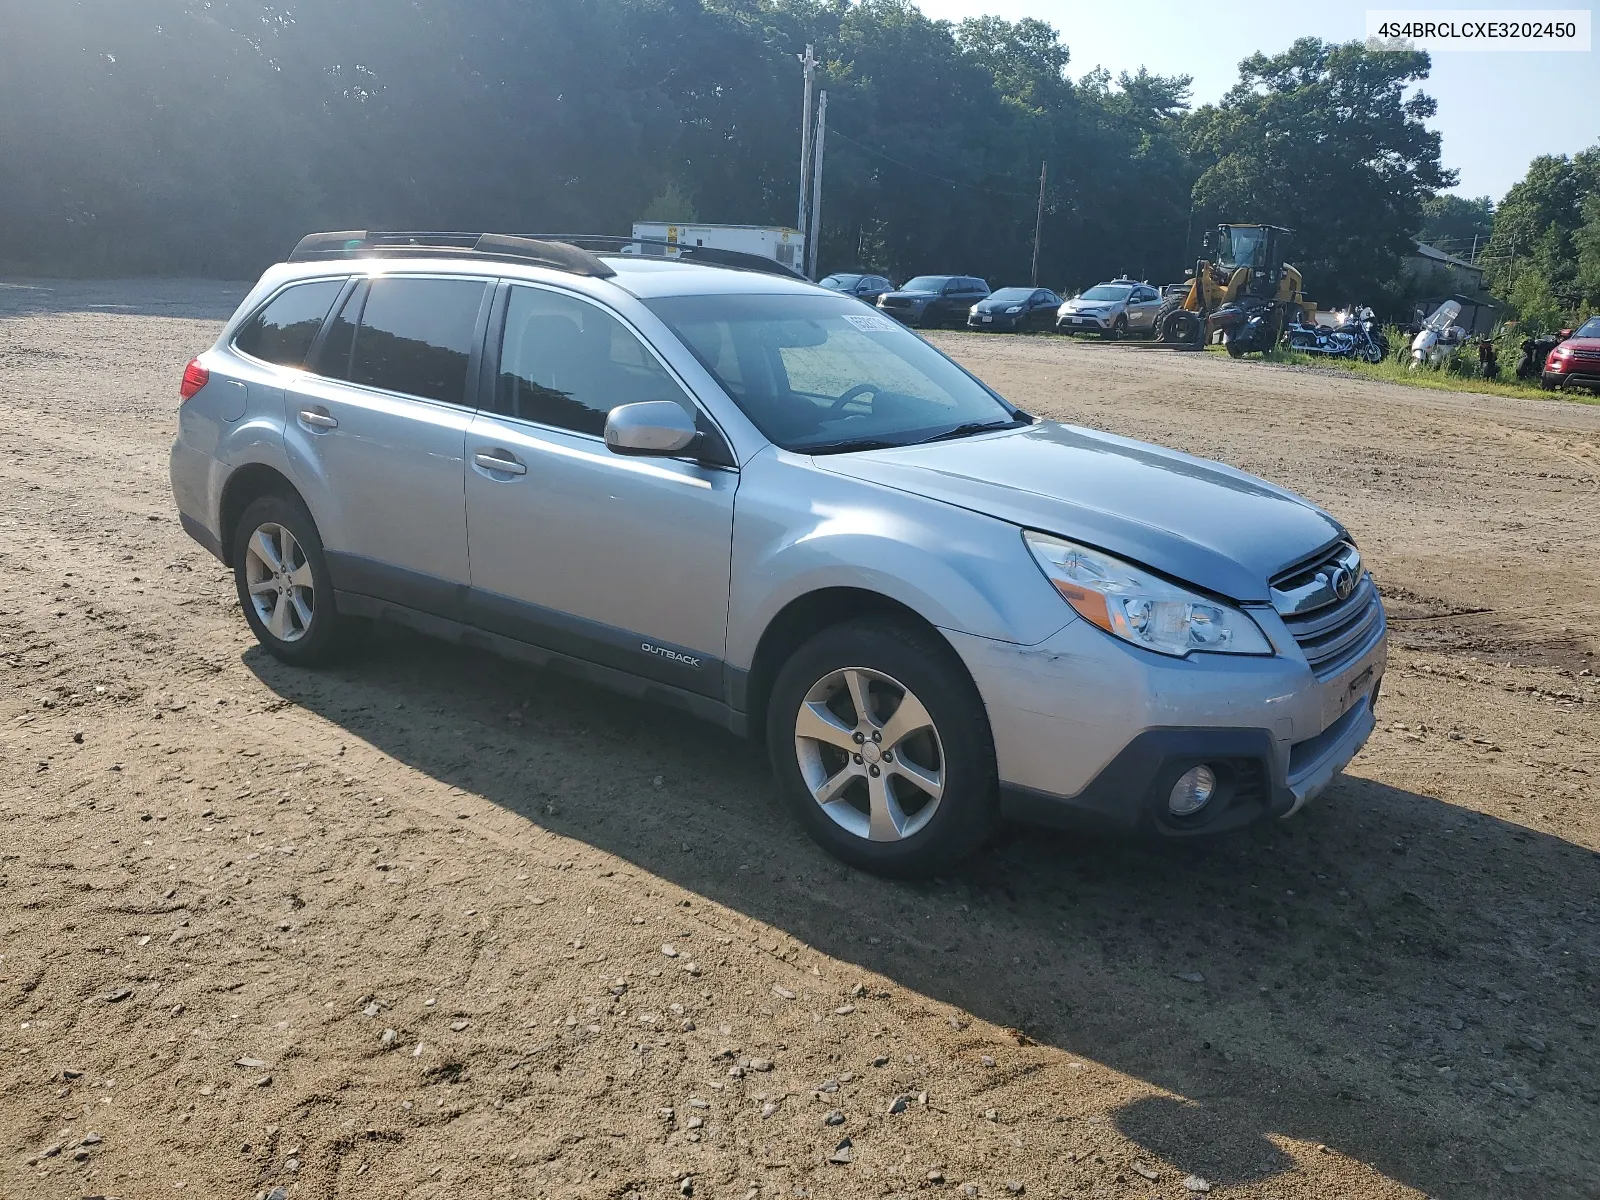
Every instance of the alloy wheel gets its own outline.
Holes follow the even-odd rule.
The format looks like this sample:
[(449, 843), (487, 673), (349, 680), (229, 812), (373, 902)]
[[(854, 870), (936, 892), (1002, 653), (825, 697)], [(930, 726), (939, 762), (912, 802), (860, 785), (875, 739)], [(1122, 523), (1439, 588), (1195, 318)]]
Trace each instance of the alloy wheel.
[(863, 667), (846, 667), (829, 672), (809, 689), (795, 717), (794, 746), (804, 782), (817, 804), (842, 830), (874, 842), (895, 842), (911, 837), (927, 826), (940, 804), (945, 789), (946, 769), (942, 740), (927, 709), (909, 689), (887, 674)]
[(313, 574), (304, 550), (287, 526), (270, 522), (259, 525), (246, 543), (245, 574), (250, 601), (261, 623), (274, 638), (286, 643), (298, 642), (308, 634), (314, 618), (315, 606)]

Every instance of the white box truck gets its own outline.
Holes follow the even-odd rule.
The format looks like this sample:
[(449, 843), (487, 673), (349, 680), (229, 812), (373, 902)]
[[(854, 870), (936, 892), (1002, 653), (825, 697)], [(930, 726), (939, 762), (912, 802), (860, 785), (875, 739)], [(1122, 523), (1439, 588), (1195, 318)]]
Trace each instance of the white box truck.
[[(631, 234), (635, 239), (649, 239), (643, 245), (629, 248), (629, 252), (672, 257), (678, 256), (675, 246), (702, 247), (759, 255), (801, 272), (805, 269), (804, 236), (793, 228), (764, 226), (658, 222), (635, 222)], [(668, 243), (664, 246), (650, 244), (650, 241)]]

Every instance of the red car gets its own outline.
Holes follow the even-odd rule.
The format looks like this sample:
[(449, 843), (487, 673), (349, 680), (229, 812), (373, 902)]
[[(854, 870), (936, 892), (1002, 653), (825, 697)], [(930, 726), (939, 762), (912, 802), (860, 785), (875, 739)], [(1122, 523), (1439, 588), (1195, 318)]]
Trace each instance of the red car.
[(1549, 391), (1571, 385), (1589, 388), (1600, 394), (1600, 317), (1591, 317), (1551, 351), (1544, 365), (1541, 378), (1542, 386)]

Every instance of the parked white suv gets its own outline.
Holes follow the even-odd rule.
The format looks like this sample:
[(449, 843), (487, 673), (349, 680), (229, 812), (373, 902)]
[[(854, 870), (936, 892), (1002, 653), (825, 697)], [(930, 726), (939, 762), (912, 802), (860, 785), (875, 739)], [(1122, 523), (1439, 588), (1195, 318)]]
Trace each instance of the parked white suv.
[(213, 346), (187, 367), (170, 474), (184, 528), (234, 569), (245, 616), (261, 644), (284, 661), (314, 666), (347, 646), (352, 622), (387, 620), (542, 663), (559, 658), (600, 684), (675, 705), (766, 742), (782, 787), (810, 834), (846, 861), (888, 874), (936, 871), (980, 846), (1001, 817), (1185, 837), (1290, 814), (1323, 788), (1367, 740), (1385, 663), (1384, 609), (1348, 533), (1329, 515), (1287, 492), (1221, 464), (1024, 414), (899, 323), (755, 258), (735, 269), (520, 238), (315, 234), (263, 277)]

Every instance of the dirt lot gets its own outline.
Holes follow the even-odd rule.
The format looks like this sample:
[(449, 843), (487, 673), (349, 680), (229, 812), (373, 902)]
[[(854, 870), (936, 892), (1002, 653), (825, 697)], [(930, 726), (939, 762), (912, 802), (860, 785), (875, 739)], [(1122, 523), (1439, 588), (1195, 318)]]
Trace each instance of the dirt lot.
[(1203, 847), (1164, 850), (1014, 833), (956, 877), (911, 887), (844, 870), (809, 845), (780, 807), (757, 752), (717, 731), (553, 676), (396, 635), (350, 666), (317, 675), (280, 667), (252, 646), (224, 570), (179, 531), (164, 478), (181, 365), (210, 340), (242, 289), (209, 283), (0, 286), (0, 1162), (0, 1197), (847, 1197), (889, 1195), (1149, 1197), (1600, 1197), (1600, 636), (1600, 409), (1367, 385), (1341, 377), (1118, 346), (950, 335), (942, 342), (991, 383), (1033, 410), (1216, 456), (1299, 489), (1348, 520), (1387, 593), (1396, 635), (1378, 734), (1339, 786), (1291, 823)]

